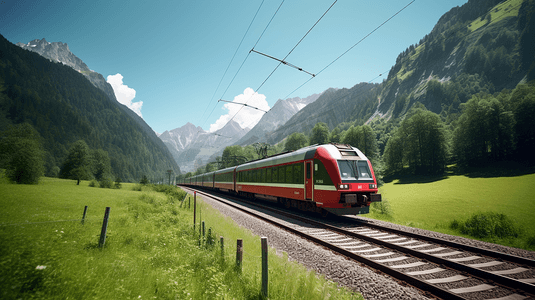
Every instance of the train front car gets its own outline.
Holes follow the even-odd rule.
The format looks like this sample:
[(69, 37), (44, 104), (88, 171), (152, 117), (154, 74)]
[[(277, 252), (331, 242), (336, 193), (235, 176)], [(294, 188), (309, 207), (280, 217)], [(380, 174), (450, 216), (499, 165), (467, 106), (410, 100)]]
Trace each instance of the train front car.
[(329, 213), (337, 215), (351, 215), (368, 213), (371, 202), (380, 201), (381, 197), (377, 192), (377, 186), (374, 174), (368, 159), (359, 150), (348, 145), (330, 144), (309, 146), (295, 151), (240, 165), (236, 169), (236, 192), (244, 196), (262, 198), (277, 201), (287, 207), (293, 207), (305, 211), (319, 212), (325, 215)]
[[(335, 215), (347, 215), (364, 214), (369, 213), (369, 207), (372, 202), (381, 202), (381, 196), (378, 192), (377, 183), (373, 169), (370, 162), (364, 154), (358, 149), (348, 145), (336, 144), (318, 146), (314, 154), (313, 169), (310, 176), (313, 182), (313, 199), (316, 203), (316, 205)], [(306, 168), (309, 168), (308, 162)]]

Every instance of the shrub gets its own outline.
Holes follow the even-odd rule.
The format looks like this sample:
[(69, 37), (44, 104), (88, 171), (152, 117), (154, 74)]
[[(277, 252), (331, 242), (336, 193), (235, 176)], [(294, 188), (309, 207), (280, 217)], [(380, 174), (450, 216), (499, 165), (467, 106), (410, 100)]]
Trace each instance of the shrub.
[(520, 234), (520, 230), (510, 218), (506, 215), (493, 212), (480, 213), (482, 212), (473, 214), (467, 221), (459, 221), (455, 220), (450, 223), (450, 228), (458, 230), (462, 233), (478, 238), (503, 238), (518, 237)]
[(103, 188), (112, 188), (113, 184), (112, 180), (106, 177), (105, 177), (103, 178), (99, 181), (99, 184), (102, 189)]
[(388, 216), (391, 216), (392, 214), (392, 210), (389, 201), (385, 198), (383, 198), (381, 202), (373, 202), (371, 205), (371, 210), (376, 213)]
[(98, 183), (95, 179), (91, 180), (89, 183), (89, 187), (96, 187)]

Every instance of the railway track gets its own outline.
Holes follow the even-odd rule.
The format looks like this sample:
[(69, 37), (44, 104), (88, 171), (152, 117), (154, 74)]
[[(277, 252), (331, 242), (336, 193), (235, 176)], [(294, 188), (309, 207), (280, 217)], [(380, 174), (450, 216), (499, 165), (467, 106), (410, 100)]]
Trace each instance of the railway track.
[[(405, 282), (425, 292), (444, 299), (501, 299), (505, 300), (534, 299), (535, 291), (535, 261), (519, 257), (424, 236), (365, 223), (348, 218), (342, 218), (335, 221), (320, 220), (252, 202), (247, 203), (279, 215), (279, 217), (268, 216), (253, 209), (244, 207), (229, 199), (243, 201), (234, 197), (225, 196), (226, 199), (197, 190), (202, 195), (224, 203), (284, 229), (347, 257), (391, 276), (399, 281)], [(280, 216), (298, 221), (289, 222), (282, 220)]]

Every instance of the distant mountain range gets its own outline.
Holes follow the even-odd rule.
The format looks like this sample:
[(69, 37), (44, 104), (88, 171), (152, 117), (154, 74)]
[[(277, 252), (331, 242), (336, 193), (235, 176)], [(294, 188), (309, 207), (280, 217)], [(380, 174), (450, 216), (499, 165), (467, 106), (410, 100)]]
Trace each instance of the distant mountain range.
[(304, 99), (297, 97), (284, 100), (278, 100), (271, 110), (265, 114), (254, 128), (250, 130), (241, 128), (237, 122), (231, 121), (224, 127), (212, 133), (206, 132), (200, 127), (195, 127), (191, 122), (179, 128), (163, 132), (159, 137), (169, 149), (176, 161), (184, 172), (193, 171), (199, 166), (213, 160), (215, 156), (220, 156), (225, 147), (236, 144), (244, 146), (258, 142), (267, 142), (267, 134), (282, 125), (296, 113), (310, 103), (316, 100), (321, 95), (315, 94)]

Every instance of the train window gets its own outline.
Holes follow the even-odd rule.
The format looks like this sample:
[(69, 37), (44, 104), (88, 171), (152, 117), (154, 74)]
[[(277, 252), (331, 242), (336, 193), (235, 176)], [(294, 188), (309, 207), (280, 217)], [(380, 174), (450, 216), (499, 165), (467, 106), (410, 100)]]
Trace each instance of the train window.
[(293, 175), (293, 166), (291, 165), (287, 165), (286, 168), (286, 173), (285, 180), (286, 178), (286, 183), (292, 183), (293, 178), (292, 173)]
[(280, 183), (284, 183), (285, 181), (285, 167), (283, 166), (279, 166), (278, 169), (279, 176), (278, 181)]
[(277, 168), (275, 167), (270, 168), (272, 169), (272, 181), (273, 183), (277, 183), (278, 181), (278, 175)]
[(270, 168), (266, 168), (266, 180), (265, 182), (269, 183), (273, 182), (271, 180), (272, 173), (272, 169)]
[(261, 172), (261, 182), (266, 182), (266, 169), (262, 169), (260, 170)]
[(297, 184), (302, 184), (304, 175), (303, 172), (303, 167), (302, 163), (299, 163), (294, 165), (294, 170), (293, 172), (294, 176), (294, 180), (293, 182)]

